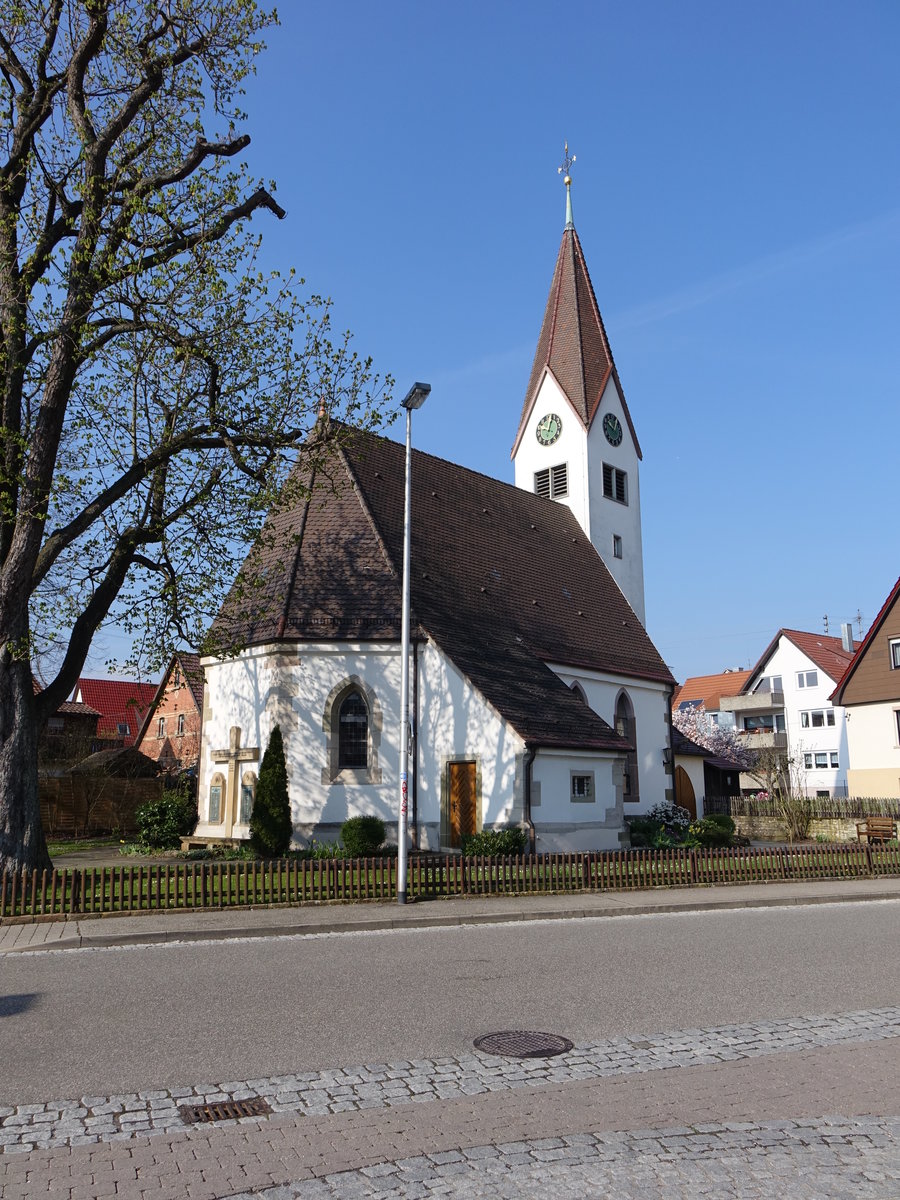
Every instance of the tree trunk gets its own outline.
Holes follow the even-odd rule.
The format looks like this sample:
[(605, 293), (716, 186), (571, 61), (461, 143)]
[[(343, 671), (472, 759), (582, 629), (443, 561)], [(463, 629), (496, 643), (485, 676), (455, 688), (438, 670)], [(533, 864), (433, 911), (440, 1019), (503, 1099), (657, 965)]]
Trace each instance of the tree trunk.
[(52, 868), (41, 823), (38, 796), (37, 733), (35, 722), (32, 675), (29, 663), (13, 657), (8, 648), (13, 639), (3, 636), (0, 654), (0, 875), (7, 870), (39, 870)]

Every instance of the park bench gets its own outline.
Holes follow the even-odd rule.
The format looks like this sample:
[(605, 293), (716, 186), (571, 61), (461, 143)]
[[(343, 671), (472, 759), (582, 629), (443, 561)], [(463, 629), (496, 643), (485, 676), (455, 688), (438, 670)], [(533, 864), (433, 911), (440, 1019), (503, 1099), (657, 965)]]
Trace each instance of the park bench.
[(893, 840), (895, 824), (893, 817), (879, 816), (872, 816), (861, 822), (857, 822), (857, 834), (860, 841), (866, 839), (869, 843), (876, 841)]

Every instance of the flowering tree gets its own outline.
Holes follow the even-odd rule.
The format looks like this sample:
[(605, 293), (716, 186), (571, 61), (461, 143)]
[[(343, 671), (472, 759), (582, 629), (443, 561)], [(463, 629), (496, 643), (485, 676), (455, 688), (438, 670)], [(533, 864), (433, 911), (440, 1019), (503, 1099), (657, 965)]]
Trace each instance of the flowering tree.
[(691, 741), (709, 751), (711, 755), (729, 760), (742, 770), (751, 770), (756, 764), (756, 753), (747, 748), (733, 730), (721, 727), (711, 719), (702, 702), (695, 706), (674, 710), (672, 720), (673, 726)]

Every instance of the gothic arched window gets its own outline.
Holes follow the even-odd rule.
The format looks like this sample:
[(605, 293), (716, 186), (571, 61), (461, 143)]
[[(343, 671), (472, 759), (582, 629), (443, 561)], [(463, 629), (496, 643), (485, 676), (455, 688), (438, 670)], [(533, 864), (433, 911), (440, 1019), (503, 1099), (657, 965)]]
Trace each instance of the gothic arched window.
[(629, 743), (630, 750), (625, 757), (625, 765), (623, 795), (624, 801), (635, 802), (639, 801), (639, 784), (637, 760), (636, 732), (633, 707), (627, 694), (623, 691), (619, 696), (616, 704), (615, 719), (616, 732)]
[(366, 768), (368, 761), (368, 708), (361, 692), (355, 689), (350, 691), (340, 705), (338, 725), (338, 767), (343, 768)]

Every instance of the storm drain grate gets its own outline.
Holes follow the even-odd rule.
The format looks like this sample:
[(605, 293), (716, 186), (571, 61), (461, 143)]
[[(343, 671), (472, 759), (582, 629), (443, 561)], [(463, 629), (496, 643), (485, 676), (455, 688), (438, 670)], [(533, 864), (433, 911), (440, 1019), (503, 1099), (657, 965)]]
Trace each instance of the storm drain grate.
[(504, 1031), (481, 1036), (473, 1041), (476, 1049), (492, 1054), (518, 1058), (552, 1057), (572, 1050), (574, 1042), (562, 1036), (548, 1033), (523, 1031)]
[(178, 1108), (185, 1124), (205, 1123), (268, 1115), (273, 1111), (267, 1101), (259, 1097), (249, 1099), (220, 1101), (197, 1105), (183, 1105)]

